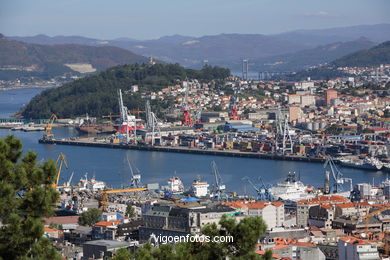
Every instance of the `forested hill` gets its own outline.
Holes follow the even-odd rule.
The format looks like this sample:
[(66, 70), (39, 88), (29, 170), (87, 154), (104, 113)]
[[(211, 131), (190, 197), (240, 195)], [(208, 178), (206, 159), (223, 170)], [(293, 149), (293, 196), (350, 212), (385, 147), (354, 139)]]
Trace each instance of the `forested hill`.
[(349, 67), (373, 66), (377, 66), (381, 64), (390, 64), (390, 41), (387, 41), (367, 50), (358, 51), (345, 56), (332, 62), (332, 64), (338, 67), (351, 66)]
[(108, 46), (100, 47), (86, 46), (75, 44), (45, 45), (31, 44), (8, 39), (0, 34), (0, 79), (7, 80), (11, 80), (31, 77), (44, 78), (48, 79), (68, 73), (76, 74), (106, 69), (110, 67), (124, 64), (139, 63), (148, 63), (148, 58), (135, 54), (130, 51), (115, 47)]
[[(147, 94), (151, 91), (157, 91), (167, 86), (178, 84), (180, 80), (191, 79), (197, 79), (203, 82), (207, 82), (214, 79), (217, 80), (227, 78), (231, 72), (227, 69), (216, 67), (206, 66), (201, 70), (196, 70), (186, 69), (177, 64), (169, 64), (143, 65), (135, 64), (133, 65), (124, 65), (111, 68), (96, 75), (90, 76), (65, 84), (60, 87), (46, 90), (32, 99), (30, 103), (20, 112), (24, 118), (49, 118), (51, 114), (55, 114), (60, 118), (70, 118), (83, 115), (87, 113), (92, 116), (99, 116), (106, 115), (110, 113), (117, 114), (118, 112), (117, 89), (121, 89), (125, 92), (131, 89), (131, 85), (138, 85), (140, 90), (136, 93), (124, 94), (124, 103), (130, 109), (144, 108), (145, 104), (142, 94)], [(153, 103), (155, 109), (166, 108), (172, 104), (174, 100), (166, 99), (163, 101)]]

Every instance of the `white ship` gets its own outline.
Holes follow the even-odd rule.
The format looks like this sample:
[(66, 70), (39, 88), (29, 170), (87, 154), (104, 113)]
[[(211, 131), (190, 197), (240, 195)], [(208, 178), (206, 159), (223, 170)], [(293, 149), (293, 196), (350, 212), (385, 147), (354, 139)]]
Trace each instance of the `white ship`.
[(78, 190), (87, 190), (94, 191), (103, 190), (107, 187), (106, 186), (105, 182), (99, 181), (96, 180), (95, 176), (93, 176), (89, 181), (88, 178), (88, 173), (85, 174), (85, 179), (83, 179), (81, 178), (78, 184)]
[(173, 194), (182, 194), (184, 191), (184, 186), (180, 178), (175, 176), (174, 176), (168, 179), (168, 187), (167, 187), (169, 192)]
[(367, 157), (363, 159), (340, 159), (340, 162), (342, 166), (347, 167), (362, 169), (373, 170), (381, 170), (383, 166), (383, 163), (377, 159), (373, 157)]
[(200, 177), (198, 176), (197, 180), (196, 180), (192, 183), (191, 190), (195, 197), (201, 198), (199, 197), (204, 197), (208, 195), (209, 191), (208, 189), (209, 185), (207, 182), (202, 182), (200, 181)]
[(297, 201), (302, 199), (306, 199), (315, 197), (315, 194), (311, 191), (313, 191), (313, 188), (305, 185), (300, 181), (296, 179), (296, 175), (294, 171), (294, 173), (289, 172), (288, 176), (284, 182), (277, 183), (275, 186), (271, 187), (270, 192), (275, 200)]

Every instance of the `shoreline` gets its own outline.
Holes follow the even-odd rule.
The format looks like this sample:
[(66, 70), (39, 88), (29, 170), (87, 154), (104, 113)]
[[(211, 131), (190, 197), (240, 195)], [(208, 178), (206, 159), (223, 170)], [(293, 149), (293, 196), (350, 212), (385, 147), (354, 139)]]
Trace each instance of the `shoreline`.
[(12, 87), (0, 87), (0, 91), (16, 90), (21, 89), (47, 89), (53, 87), (59, 87), (55, 85), (41, 85), (43, 86), (31, 85), (33, 86), (28, 86)]

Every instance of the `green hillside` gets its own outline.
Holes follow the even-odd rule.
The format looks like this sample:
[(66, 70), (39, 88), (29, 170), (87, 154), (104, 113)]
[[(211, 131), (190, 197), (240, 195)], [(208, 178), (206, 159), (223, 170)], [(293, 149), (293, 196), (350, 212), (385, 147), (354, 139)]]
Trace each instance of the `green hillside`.
[(343, 57), (332, 62), (332, 64), (338, 67), (351, 66), (357, 66), (355, 67), (364, 66), (377, 66), (381, 64), (390, 64), (390, 41), (387, 41), (367, 50), (358, 51), (347, 55)]
[[(207, 66), (200, 70), (185, 69), (177, 64), (169, 64), (143, 65), (135, 64), (133, 65), (124, 65), (111, 68), (96, 75), (90, 76), (65, 84), (60, 87), (46, 90), (32, 99), (30, 103), (21, 111), (21, 115), (25, 118), (49, 118), (52, 112), (61, 118), (69, 118), (84, 115), (87, 113), (92, 116), (99, 116), (106, 115), (110, 113), (117, 114), (118, 112), (117, 89), (121, 88), (125, 92), (130, 89), (132, 85), (138, 85), (140, 90), (138, 93), (124, 94), (124, 103), (130, 109), (144, 108), (146, 102), (142, 97), (143, 93), (147, 95), (149, 91), (157, 91), (167, 86), (178, 84), (180, 80), (189, 79), (197, 79), (203, 82), (207, 82), (213, 80), (224, 79), (230, 75), (230, 70), (221, 68)], [(173, 100), (167, 99), (163, 101), (152, 103), (153, 108), (158, 111), (173, 104)]]

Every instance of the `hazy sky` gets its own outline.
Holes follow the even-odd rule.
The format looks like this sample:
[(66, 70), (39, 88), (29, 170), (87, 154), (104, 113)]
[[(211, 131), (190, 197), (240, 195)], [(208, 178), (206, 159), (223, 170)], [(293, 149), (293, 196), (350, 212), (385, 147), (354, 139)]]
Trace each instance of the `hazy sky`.
[(111, 39), (119, 37), (127, 37), (139, 39), (149, 39), (167, 35), (178, 34), (196, 36), (225, 33), (254, 33), (271, 34), (300, 29), (314, 29), (366, 24), (390, 23), (390, 0), (140, 0), (136, 1), (132, 0), (0, 0), (0, 33), (10, 36), (18, 35), (22, 36), (39, 34), (56, 35), (78, 35), (103, 39)]

